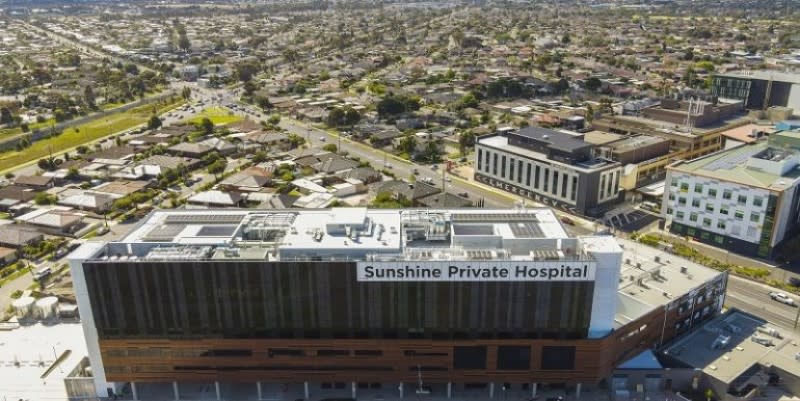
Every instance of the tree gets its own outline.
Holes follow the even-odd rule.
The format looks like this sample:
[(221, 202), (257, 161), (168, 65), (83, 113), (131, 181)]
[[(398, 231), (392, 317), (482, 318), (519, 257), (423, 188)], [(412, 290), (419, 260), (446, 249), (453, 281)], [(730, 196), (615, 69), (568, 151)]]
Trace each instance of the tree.
[(272, 114), (268, 119), (268, 123), (274, 126), (279, 124), (281, 120), (281, 116), (278, 114)]
[(191, 49), (191, 44), (188, 38), (184, 32), (183, 34), (181, 34), (178, 40), (178, 47), (185, 52)]
[(338, 151), (337, 145), (333, 144), (327, 144), (322, 147), (322, 150), (334, 153)]
[(209, 173), (214, 175), (216, 179), (217, 178), (219, 173), (220, 174), (224, 172), (227, 165), (227, 161), (223, 158), (220, 158), (215, 161), (209, 165), (207, 169)]
[(460, 133), (459, 138), (459, 149), (462, 156), (466, 156), (468, 149), (474, 147), (475, 143), (475, 134), (470, 131), (465, 131)]
[(96, 104), (96, 98), (93, 90), (92, 85), (87, 85), (84, 89), (84, 101), (89, 107), (94, 108), (95, 108)]
[(351, 107), (347, 107), (345, 110), (344, 123), (348, 126), (352, 126), (358, 123), (361, 118), (361, 114), (357, 111)]
[(59, 161), (51, 156), (44, 158), (38, 160), (37, 164), (40, 169), (48, 171), (52, 171), (56, 169), (59, 163)]
[(156, 114), (152, 115), (148, 121), (147, 128), (152, 130), (161, 127), (162, 123), (161, 119), (156, 115), (154, 115)]
[(326, 124), (331, 127), (337, 127), (343, 124), (345, 113), (342, 108), (334, 108), (328, 113)]
[(585, 81), (584, 86), (585, 86), (587, 90), (593, 91), (597, 91), (602, 85), (602, 83), (599, 78), (595, 77), (590, 77)]
[(190, 87), (184, 87), (182, 90), (181, 95), (183, 99), (188, 100), (191, 96), (191, 92), (192, 92)]
[(207, 117), (205, 117), (201, 120), (200, 127), (205, 135), (209, 135), (213, 134), (214, 130), (214, 123)]
[(70, 167), (68, 170), (67, 174), (65, 175), (65, 179), (70, 180), (76, 180), (80, 177), (78, 169), (75, 167)]
[(416, 147), (416, 137), (411, 134), (406, 134), (401, 140), (398, 145), (398, 150), (403, 153), (410, 155), (415, 151)]
[(462, 98), (458, 101), (457, 108), (459, 109), (470, 108), (474, 108), (478, 107), (479, 103), (478, 99), (473, 92), (470, 92), (461, 97)]
[(440, 148), (436, 141), (429, 140), (426, 145), (423, 152), (423, 156), (428, 162), (433, 163), (440, 161), (441, 153)]
[(37, 192), (34, 198), (34, 202), (38, 205), (42, 205), (53, 204), (57, 201), (56, 197), (45, 192)]
[(256, 96), (254, 100), (254, 103), (263, 110), (267, 110), (272, 108), (273, 107), (268, 98), (264, 96)]
[(254, 154), (252, 158), (252, 162), (256, 164), (261, 163), (262, 163), (268, 160), (268, 156), (267, 152), (263, 151), (259, 151)]
[(7, 107), (3, 107), (0, 111), (0, 124), (10, 124), (14, 122), (13, 117), (11, 112), (9, 108)]
[(569, 34), (570, 33), (566, 33), (562, 36), (561, 41), (561, 43), (566, 45), (567, 44), (571, 43), (571, 38)]

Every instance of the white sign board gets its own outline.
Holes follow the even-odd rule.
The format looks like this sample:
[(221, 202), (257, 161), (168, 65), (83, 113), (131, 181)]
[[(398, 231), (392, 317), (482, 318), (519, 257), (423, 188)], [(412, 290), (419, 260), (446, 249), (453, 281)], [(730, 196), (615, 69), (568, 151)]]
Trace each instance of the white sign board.
[(450, 282), (469, 281), (510, 281), (593, 281), (595, 277), (595, 262), (585, 261), (555, 261), (527, 262), (505, 261), (490, 262), (476, 261), (434, 261), (430, 262), (422, 261), (403, 261), (399, 262), (357, 262), (357, 281), (362, 282), (401, 282), (438, 281)]

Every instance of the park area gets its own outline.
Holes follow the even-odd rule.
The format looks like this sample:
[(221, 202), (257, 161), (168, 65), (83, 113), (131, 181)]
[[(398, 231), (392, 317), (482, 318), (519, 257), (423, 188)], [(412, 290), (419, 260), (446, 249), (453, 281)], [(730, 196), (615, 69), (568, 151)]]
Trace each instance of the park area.
[(15, 150), (0, 153), (0, 171), (4, 171), (22, 166), (24, 164), (55, 153), (60, 153), (105, 137), (146, 123), (153, 113), (161, 114), (175, 108), (183, 103), (184, 99), (178, 99), (171, 103), (148, 104), (122, 112), (98, 118), (75, 127), (67, 128), (59, 135), (37, 141), (31, 144), (31, 146), (19, 151)]
[(204, 118), (208, 118), (215, 125), (225, 125), (243, 120), (243, 118), (225, 109), (218, 107), (205, 108), (205, 109), (194, 117), (186, 121), (195, 124), (200, 124)]

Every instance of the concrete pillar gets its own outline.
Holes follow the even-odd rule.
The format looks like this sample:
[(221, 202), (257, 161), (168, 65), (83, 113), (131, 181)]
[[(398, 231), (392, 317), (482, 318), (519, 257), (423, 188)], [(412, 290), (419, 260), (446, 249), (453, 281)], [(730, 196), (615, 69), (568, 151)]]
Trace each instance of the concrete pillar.
[(308, 400), (310, 397), (309, 384), (306, 380), (306, 382), (304, 382), (304, 395), (306, 400)]
[(351, 382), (351, 398), (355, 399), (356, 397), (356, 382)]
[(537, 393), (537, 391), (538, 383), (531, 383), (531, 397), (536, 397)]
[(399, 388), (399, 398), (403, 399), (403, 384), (402, 381), (399, 385), (398, 390)]
[(261, 383), (259, 380), (257, 383), (257, 392), (258, 400), (261, 400), (262, 398), (262, 388)]
[(132, 397), (134, 401), (138, 400), (138, 394), (135, 382), (132, 382), (130, 383), (132, 392)]
[(448, 399), (452, 397), (452, 384), (453, 383), (449, 382), (447, 384), (447, 397)]
[(491, 382), (489, 384), (489, 398), (493, 398), (494, 394), (494, 384), (495, 383)]
[(180, 398), (178, 385), (177, 381), (173, 381), (173, 385), (174, 397), (175, 400), (179, 400)]
[(221, 400), (221, 395), (220, 386), (218, 381), (215, 381), (215, 387), (216, 395), (216, 399), (219, 401)]
[(576, 386), (576, 391), (575, 395), (576, 399), (580, 399), (581, 395), (581, 388), (582, 384), (580, 383), (579, 382)]

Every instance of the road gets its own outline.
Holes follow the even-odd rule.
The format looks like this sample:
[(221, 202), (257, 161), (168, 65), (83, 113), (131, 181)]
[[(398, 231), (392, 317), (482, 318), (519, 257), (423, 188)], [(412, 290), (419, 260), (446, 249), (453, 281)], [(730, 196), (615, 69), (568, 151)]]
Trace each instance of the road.
[(798, 315), (799, 308), (786, 305), (771, 299), (768, 294), (775, 289), (766, 285), (741, 278), (732, 275), (729, 277), (726, 300), (726, 306), (733, 307), (762, 318), (780, 327), (791, 330), (793, 329), (795, 320)]

